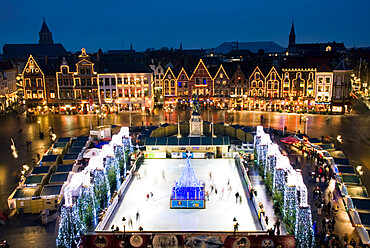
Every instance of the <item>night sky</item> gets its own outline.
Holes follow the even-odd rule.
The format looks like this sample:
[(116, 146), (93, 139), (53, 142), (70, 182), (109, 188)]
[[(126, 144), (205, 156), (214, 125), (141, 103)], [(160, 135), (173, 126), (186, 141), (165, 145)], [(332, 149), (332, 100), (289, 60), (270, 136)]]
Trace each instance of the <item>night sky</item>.
[(292, 0), (269, 1), (263, 0), (241, 0), (227, 1), (215, 0), (211, 1), (199, 0), (176, 1), (162, 0), (157, 1), (149, 0), (109, 0), (105, 1), (89, 0), (74, 0), (52, 1), (40, 0), (26, 1), (14, 0), (8, 1), (2, 0), (1, 4), (0, 27), (0, 45), (19, 43), (38, 43), (38, 33), (41, 28), (43, 15), (46, 19), (46, 23), (53, 34), (54, 43), (62, 43), (67, 50), (74, 52), (84, 47), (91, 53), (101, 48), (105, 51), (109, 49), (129, 49), (132, 42), (134, 50), (141, 51), (150, 48), (160, 49), (161, 47), (178, 48), (181, 41), (184, 49), (213, 48), (225, 41), (273, 41), (284, 47), (288, 46), (288, 37), (292, 21), (294, 18), (296, 35), (296, 43), (325, 42), (343, 42), (348, 47), (370, 46), (370, 19), (368, 15), (370, 4), (370, 0), (314, 0), (310, 1)]

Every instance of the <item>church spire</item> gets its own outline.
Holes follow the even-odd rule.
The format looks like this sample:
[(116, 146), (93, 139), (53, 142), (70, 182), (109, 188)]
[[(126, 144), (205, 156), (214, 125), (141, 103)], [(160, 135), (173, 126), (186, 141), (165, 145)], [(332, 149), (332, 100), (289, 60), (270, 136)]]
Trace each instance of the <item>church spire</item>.
[(39, 44), (53, 44), (52, 35), (52, 34), (49, 29), (45, 21), (45, 18), (43, 18), (43, 23), (41, 29), (39, 33)]
[(292, 21), (292, 24), (289, 37), (289, 43), (288, 47), (296, 46), (295, 45), (295, 39), (296, 35), (295, 37), (294, 21)]

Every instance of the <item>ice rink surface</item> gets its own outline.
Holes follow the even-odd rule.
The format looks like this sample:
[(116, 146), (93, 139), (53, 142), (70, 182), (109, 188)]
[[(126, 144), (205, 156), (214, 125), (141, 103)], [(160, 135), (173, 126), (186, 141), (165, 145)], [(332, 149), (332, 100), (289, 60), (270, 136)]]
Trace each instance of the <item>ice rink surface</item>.
[[(238, 231), (252, 231), (261, 230), (255, 210), (251, 208), (250, 202), (244, 192), (240, 178), (233, 159), (191, 159), (191, 163), (198, 180), (202, 180), (205, 184), (205, 190), (209, 192), (209, 201), (206, 201), (206, 209), (170, 209), (170, 195), (175, 181), (179, 180), (182, 171), (186, 163), (186, 159), (145, 159), (139, 170), (140, 178), (135, 177), (126, 194), (116, 208), (115, 212), (110, 218), (105, 228), (109, 230), (112, 225), (119, 226), (120, 230), (123, 230), (122, 216), (126, 218), (125, 231), (137, 231), (140, 226), (146, 231), (233, 231), (234, 224), (233, 219), (236, 218), (239, 225)], [(238, 192), (242, 197), (242, 201), (237, 203), (235, 194)], [(216, 195), (214, 189), (211, 193), (211, 185), (218, 191)], [(146, 198), (152, 191), (153, 197)], [(140, 218), (137, 221), (137, 212)], [(228, 180), (231, 187), (228, 186)]]

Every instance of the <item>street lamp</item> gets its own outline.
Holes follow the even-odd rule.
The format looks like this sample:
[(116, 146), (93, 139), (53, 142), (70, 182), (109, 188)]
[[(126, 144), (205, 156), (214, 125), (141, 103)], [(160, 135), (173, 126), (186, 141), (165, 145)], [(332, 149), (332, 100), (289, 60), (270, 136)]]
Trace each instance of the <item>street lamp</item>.
[(44, 136), (42, 131), (41, 130), (41, 124), (40, 126), (41, 122), (40, 120), (36, 123), (38, 123), (39, 137), (41, 139), (43, 139)]

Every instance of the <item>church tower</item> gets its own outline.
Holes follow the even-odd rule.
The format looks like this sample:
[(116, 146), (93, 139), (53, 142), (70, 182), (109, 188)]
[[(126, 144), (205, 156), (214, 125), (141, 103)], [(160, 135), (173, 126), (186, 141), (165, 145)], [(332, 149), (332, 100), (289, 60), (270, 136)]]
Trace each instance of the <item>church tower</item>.
[(49, 29), (47, 25), (46, 26), (45, 18), (43, 18), (43, 22), (41, 30), (39, 33), (39, 44), (53, 44), (52, 35), (52, 34)]
[(295, 36), (296, 38), (295, 33), (294, 26), (294, 22), (293, 20), (290, 33), (289, 38), (289, 43), (288, 47), (296, 46), (295, 45)]

